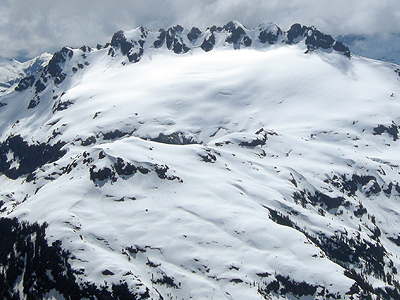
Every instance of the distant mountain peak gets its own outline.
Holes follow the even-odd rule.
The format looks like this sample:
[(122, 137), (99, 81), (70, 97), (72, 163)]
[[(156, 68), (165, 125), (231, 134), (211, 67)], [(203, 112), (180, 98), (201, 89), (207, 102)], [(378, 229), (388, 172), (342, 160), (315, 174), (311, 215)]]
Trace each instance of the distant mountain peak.
[(52, 55), (48, 53), (44, 53), (32, 59), (22, 63), (14, 59), (0, 57), (0, 93), (6, 93), (12, 90), (12, 87), (16, 85), (22, 78), (30, 76), (42, 70), (44, 66), (48, 63), (52, 56)]
[(373, 34), (354, 34), (340, 35), (336, 37), (337, 40), (342, 42), (342, 43), (350, 48), (352, 53), (356, 55), (398, 64), (400, 64), (400, 35), (397, 33), (377, 33)]

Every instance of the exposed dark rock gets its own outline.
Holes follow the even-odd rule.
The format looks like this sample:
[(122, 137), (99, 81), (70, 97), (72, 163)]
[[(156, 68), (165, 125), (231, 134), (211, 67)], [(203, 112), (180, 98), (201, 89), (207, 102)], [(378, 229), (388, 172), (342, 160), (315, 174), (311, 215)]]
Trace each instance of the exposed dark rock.
[(201, 47), (205, 52), (209, 52), (210, 51), (214, 48), (215, 44), (215, 35), (213, 34), (211, 34), (208, 39), (204, 39), (203, 43), (202, 43)]
[(96, 138), (94, 136), (90, 136), (84, 140), (81, 140), (81, 145), (84, 146), (88, 146), (93, 144), (96, 143)]
[(328, 49), (332, 47), (333, 47), (335, 41), (332, 36), (323, 33), (316, 29), (312, 28), (308, 30), (308, 35), (307, 33), (306, 43), (310, 50), (321, 48), (324, 49)]
[[(265, 207), (269, 210), (271, 220), (281, 225), (290, 227), (302, 233), (324, 252), (329, 259), (346, 269), (345, 274), (346, 276), (355, 280), (360, 287), (362, 292), (368, 291), (369, 294), (379, 295), (386, 299), (398, 299), (387, 297), (389, 292), (377, 289), (370, 289), (362, 284), (367, 282), (350, 268), (356, 264), (366, 274), (371, 274), (381, 279), (386, 282), (391, 282), (390, 293), (398, 294), (400, 290), (400, 284), (392, 278), (392, 276), (385, 273), (385, 265), (386, 267), (385, 257), (387, 257), (387, 252), (377, 238), (374, 243), (363, 238), (359, 235), (350, 237), (347, 232), (337, 232), (332, 236), (329, 237), (321, 233), (310, 234), (303, 228), (301, 228), (291, 221), (290, 218), (275, 210)], [(353, 276), (346, 275), (347, 274), (353, 274)]]
[(367, 210), (361, 203), (354, 212), (354, 215), (357, 217), (361, 217), (368, 212), (367, 211)]
[(45, 85), (41, 80), (42, 79), (38, 79), (35, 83), (35, 93), (38, 94), (45, 90), (46, 86)]
[(325, 182), (331, 184), (337, 188), (339, 188), (341, 192), (346, 192), (350, 196), (354, 196), (357, 190), (359, 190), (367, 195), (367, 196), (380, 193), (382, 190), (375, 177), (370, 175), (361, 175), (353, 174), (351, 178), (347, 178), (346, 173), (340, 176), (334, 175), (331, 180), (325, 180)]
[(114, 165), (115, 171), (116, 171), (118, 175), (132, 176), (133, 175), (137, 172), (137, 168), (135, 166), (128, 162), (125, 162), (122, 158), (118, 157), (117, 160), (117, 161)]
[(348, 207), (350, 204), (349, 202), (344, 199), (346, 198), (340, 197), (331, 197), (325, 194), (315, 190), (314, 195), (307, 191), (299, 191), (301, 192), (296, 192), (293, 194), (293, 198), (297, 203), (299, 200), (304, 207), (307, 203), (311, 203), (314, 206), (318, 204), (319, 205), (327, 210), (336, 209), (342, 206)]
[(137, 170), (142, 174), (147, 174), (151, 171), (149, 169), (139, 166), (138, 168), (137, 166)]
[(387, 238), (390, 240), (398, 246), (400, 247), (400, 234), (397, 238), (389, 237)]
[(264, 208), (268, 209), (268, 210), (270, 214), (270, 219), (272, 220), (276, 223), (280, 225), (286, 226), (288, 227), (295, 228), (296, 226), (288, 216), (284, 215), (276, 210), (264, 206)]
[(180, 132), (174, 132), (174, 133), (167, 135), (162, 134), (164, 133), (160, 133), (158, 137), (156, 138), (151, 139), (152, 141), (167, 144), (181, 145), (192, 144), (196, 144), (197, 142), (191, 138), (186, 138), (184, 134)]
[(178, 285), (174, 282), (174, 278), (170, 277), (166, 275), (162, 275), (164, 276), (160, 279), (154, 279), (151, 281), (155, 284), (159, 284), (166, 285), (169, 287), (174, 288), (178, 288)]
[(160, 266), (162, 264), (157, 264), (151, 261), (147, 258), (147, 263), (145, 264), (152, 268), (156, 268)]
[[(159, 179), (173, 180), (177, 180), (182, 183), (182, 179), (175, 175), (168, 175), (169, 166), (154, 164), (150, 170), (141, 166), (137, 167), (133, 164), (129, 162), (123, 160), (122, 158), (118, 157), (115, 162), (108, 167), (99, 168), (95, 165), (91, 165), (89, 171), (90, 175), (90, 179), (96, 186), (103, 185), (106, 181), (116, 182), (118, 178), (127, 179), (126, 177), (130, 177), (134, 175), (138, 172), (142, 174), (147, 174), (154, 171)], [(99, 159), (106, 157), (100, 151)], [(91, 163), (94, 161), (91, 159), (86, 159)]]
[(91, 48), (88, 46), (84, 45), (79, 48), (82, 52), (89, 52), (93, 51), (92, 48)]
[(127, 56), (130, 62), (138, 62), (143, 54), (143, 46), (148, 33), (144, 27), (140, 27), (135, 30), (139, 30), (141, 34), (140, 39), (136, 41), (128, 41), (125, 36), (124, 31), (121, 30), (116, 32), (113, 36), (111, 42), (111, 46), (117, 49), (119, 48), (122, 54)]
[(101, 159), (105, 158), (106, 156), (106, 155), (103, 150), (101, 150), (98, 155), (98, 158)]
[(73, 55), (73, 51), (67, 47), (63, 47), (61, 50), (55, 53), (54, 54), (52, 58), (49, 62), (47, 66), (45, 67), (44, 71), (51, 75), (51, 76), (55, 78), (61, 74), (65, 63), (67, 59), (71, 58)]
[(273, 274), (267, 273), (269, 272), (264, 272), (262, 273), (256, 273), (256, 275), (261, 277), (264, 278), (271, 276)]
[(384, 193), (389, 194), (389, 196), (392, 192), (393, 187), (393, 183), (391, 182), (390, 181), (386, 189), (383, 189)]
[(280, 28), (276, 26), (277, 32), (275, 33), (269, 29), (267, 29), (261, 30), (258, 37), (261, 43), (266, 44), (266, 43), (271, 44), (276, 44), (279, 37), (282, 36), (283, 33), (281, 29)]
[(184, 29), (182, 26), (178, 25), (175, 26), (170, 28), (166, 31), (166, 35), (165, 37), (166, 41), (166, 45), (169, 50), (173, 50), (175, 54), (185, 53), (189, 51), (190, 49), (184, 42), (181, 36), (180, 36), (182, 33)]
[(182, 179), (177, 176), (173, 175), (167, 175), (167, 171), (169, 170), (169, 167), (165, 165), (161, 165), (155, 164), (154, 166), (154, 170), (159, 178), (162, 179), (173, 180), (177, 180), (181, 182), (183, 182)]
[(353, 268), (349, 270), (345, 270), (344, 275), (349, 278), (353, 279), (356, 282), (355, 286), (353, 285), (350, 290), (347, 294), (351, 295), (359, 293), (360, 299), (373, 299), (371, 295), (378, 296), (377, 300), (378, 299), (386, 299), (384, 300), (400, 299), (400, 295), (398, 286), (398, 284), (396, 288), (390, 287), (385, 287), (385, 289), (379, 288), (373, 288), (371, 284), (370, 285), (363, 275), (357, 273)]
[(54, 82), (55, 84), (59, 84), (63, 82), (66, 77), (66, 74), (65, 73), (61, 73), (55, 78)]
[(300, 297), (304, 296), (313, 295), (315, 294), (317, 287), (318, 286), (308, 284), (305, 282), (297, 282), (293, 280), (291, 280), (288, 276), (286, 277), (279, 275), (275, 276), (275, 277), (280, 284), (281, 287), (280, 292), (281, 294), (285, 294), (289, 293)]
[(332, 36), (325, 34), (318, 30), (314, 27), (310, 27), (302, 26), (296, 23), (288, 30), (287, 35), (287, 44), (296, 44), (301, 40), (305, 38), (305, 42), (307, 46), (308, 51), (313, 51), (319, 49), (324, 49), (326, 50), (331, 49), (340, 52), (344, 55), (350, 58), (351, 54), (349, 48), (340, 42), (335, 41)]
[(253, 147), (265, 145), (267, 140), (267, 134), (265, 134), (261, 137), (263, 138), (257, 138), (252, 140), (248, 142), (249, 141), (244, 141), (239, 143), (239, 146), (246, 147)]
[(116, 129), (116, 130), (104, 133), (102, 133), (104, 141), (105, 140), (112, 140), (120, 138), (124, 136), (129, 135), (129, 133), (125, 132), (121, 132), (120, 130)]
[(206, 162), (211, 163), (215, 163), (217, 159), (217, 157), (213, 154), (212, 154), (210, 150), (206, 150), (206, 155), (203, 155), (199, 154), (199, 155), (205, 163)]
[(78, 282), (76, 275), (83, 272), (73, 270), (69, 262), (71, 254), (61, 248), (61, 242), (57, 241), (49, 245), (46, 239), (46, 235), (45, 230), (48, 225), (29, 224), (24, 222), (20, 223), (17, 219), (12, 219), (0, 218), (0, 299), (43, 299), (46, 294), (51, 291), (56, 291), (62, 295), (65, 299), (103, 299), (107, 300), (122, 299), (128, 299), (137, 300), (150, 298), (149, 291), (147, 288), (142, 293), (130, 291), (126, 283), (114, 284), (109, 288), (96, 286), (94, 283), (86, 282)]
[(101, 113), (102, 112), (98, 111), (94, 114), (93, 119), (94, 119), (98, 117)]
[(20, 80), (19, 84), (15, 87), (15, 91), (22, 91), (28, 89), (30, 87), (32, 87), (35, 80), (35, 78), (32, 74), (31, 76), (25, 77)]
[(115, 274), (111, 271), (107, 269), (103, 271), (102, 270), (102, 275), (109, 276), (111, 276)]
[(159, 31), (159, 35), (157, 39), (153, 44), (155, 48), (159, 48), (163, 46), (164, 42), (165, 42), (166, 32), (164, 29), (160, 29)]
[(390, 126), (378, 125), (377, 127), (373, 128), (373, 130), (372, 134), (375, 135), (381, 135), (385, 132), (394, 139), (392, 140), (394, 141), (398, 140), (398, 133), (399, 135), (398, 127), (393, 121), (392, 124)]
[(326, 291), (324, 287), (312, 284), (307, 283), (304, 281), (298, 282), (290, 278), (289, 276), (275, 275), (275, 280), (271, 281), (265, 286), (259, 286), (258, 291), (265, 299), (271, 299), (271, 294), (273, 293), (276, 295), (293, 295), (296, 299), (305, 296), (317, 296), (317, 289), (322, 290), (318, 296), (326, 297), (323, 299), (341, 299), (340, 295), (331, 295)]
[(125, 248), (130, 254), (135, 255), (140, 252), (143, 253), (147, 252), (145, 251), (147, 250), (137, 245), (128, 247)]
[(386, 249), (378, 242), (372, 243), (358, 236), (353, 238), (349, 237), (342, 233), (339, 232), (330, 238), (322, 234), (312, 235), (306, 234), (319, 248), (323, 250), (330, 259), (344, 267), (352, 265), (360, 264), (364, 265), (363, 269), (366, 274), (373, 274), (383, 279), (385, 275), (385, 263), (384, 259), (386, 255)]
[[(159, 28), (158, 35), (152, 45), (156, 49), (161, 47), (165, 44), (167, 49), (171, 50), (178, 54), (186, 53), (195, 45), (207, 52), (212, 50), (215, 46), (216, 40), (216, 36), (221, 35), (226, 36), (225, 42), (232, 45), (234, 49), (238, 49), (242, 46), (246, 47), (250, 47), (253, 43), (244, 26), (238, 22), (232, 21), (222, 27), (212, 26), (211, 28), (207, 28), (204, 34), (197, 28), (193, 27), (187, 34), (182, 26), (177, 25), (166, 30)], [(322, 33), (314, 27), (308, 27), (297, 24), (292, 25), (286, 34), (278, 26), (271, 24), (268, 26), (260, 25), (258, 28), (258, 40), (263, 44), (276, 44), (280, 36), (282, 36), (282, 41), (286, 41), (287, 44), (295, 44), (303, 41), (307, 44), (308, 52), (318, 49), (322, 49), (340, 52), (350, 58), (350, 52), (347, 46), (338, 41), (336, 41), (329, 35)], [(125, 36), (124, 31), (117, 31), (112, 38), (109, 51), (109, 55), (115, 56), (115, 50), (120, 49), (122, 54), (127, 56), (130, 62), (137, 62), (141, 59), (144, 50), (143, 46), (146, 41), (148, 31), (140, 26), (140, 39), (133, 41), (128, 41)], [(257, 30), (256, 27), (253, 31)]]
[(287, 43), (290, 44), (295, 44), (304, 37), (306, 32), (307, 32), (307, 27), (305, 26), (301, 26), (300, 24), (296, 23), (297, 24), (293, 24), (291, 27), (287, 32)]
[(114, 48), (110, 48), (108, 51), (108, 54), (106, 54), (112, 57), (115, 57), (116, 56), (116, 52)]
[(194, 27), (193, 27), (189, 33), (188, 32), (187, 36), (189, 40), (189, 41), (193, 43), (195, 41), (199, 38), (200, 38), (202, 33), (198, 28)]
[[(19, 136), (9, 136), (4, 142), (0, 143), (0, 172), (12, 179), (16, 179), (22, 175), (28, 174), (34, 171), (38, 168), (47, 163), (54, 162), (66, 154), (66, 150), (61, 150), (65, 143), (63, 142), (58, 142), (54, 145), (50, 145), (46, 143), (29, 144)], [(13, 159), (10, 161), (7, 160), (7, 153), (13, 153)], [(11, 167), (12, 162), (18, 162), (16, 167)]]
[(97, 185), (98, 185), (105, 181), (111, 180), (112, 182), (116, 182), (117, 180), (114, 170), (110, 168), (106, 167), (99, 169), (95, 166), (91, 166), (89, 170), (90, 176), (90, 180)]
[(350, 58), (351, 56), (351, 54), (350, 49), (341, 42), (337, 40), (333, 46), (333, 50), (340, 52), (341, 52), (346, 56)]
[(52, 111), (54, 114), (57, 110), (58, 111), (66, 110), (70, 105), (74, 104), (73, 102), (69, 100), (65, 101), (61, 101), (61, 100), (57, 102), (53, 105)]
[(232, 21), (224, 25), (223, 29), (230, 33), (230, 35), (226, 40), (229, 44), (233, 44), (235, 48), (239, 48), (241, 44), (247, 47), (251, 46), (252, 42), (252, 41), (249, 36), (245, 32), (243, 27), (236, 23)]
[(94, 160), (91, 156), (90, 158), (90, 154), (86, 152), (84, 152), (83, 155), (84, 159), (83, 159), (82, 163), (88, 166), (92, 164), (94, 161)]
[(78, 161), (74, 160), (68, 164), (63, 170), (64, 175), (65, 174), (69, 174), (73, 169), (77, 167), (77, 162)]

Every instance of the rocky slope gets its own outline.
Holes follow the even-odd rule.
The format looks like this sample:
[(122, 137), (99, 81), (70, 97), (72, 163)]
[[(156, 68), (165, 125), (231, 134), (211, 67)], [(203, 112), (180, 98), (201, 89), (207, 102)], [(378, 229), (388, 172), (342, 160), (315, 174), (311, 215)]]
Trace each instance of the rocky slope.
[(400, 265), (399, 172), (399, 71), (389, 64), (351, 56), (347, 47), (315, 28), (295, 24), (286, 32), (271, 23), (249, 30), (236, 21), (221, 27), (211, 27), (203, 32), (197, 29), (186, 30), (179, 26), (155, 32), (143, 28), (115, 33), (110, 44), (93, 49), (85, 46), (79, 49), (65, 48), (56, 53), (42, 71), (22, 79), (13, 92), (0, 97), (0, 196), (1, 202), (0, 239), (0, 296), (7, 299), (365, 299), (398, 299), (400, 290), (398, 269)]

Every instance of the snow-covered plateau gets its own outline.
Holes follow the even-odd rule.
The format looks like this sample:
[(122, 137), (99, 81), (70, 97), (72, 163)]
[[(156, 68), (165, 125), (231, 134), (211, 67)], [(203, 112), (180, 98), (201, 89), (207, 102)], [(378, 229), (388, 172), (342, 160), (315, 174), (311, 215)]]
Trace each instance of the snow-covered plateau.
[(203, 32), (178, 26), (154, 33), (144, 28), (116, 32), (109, 45), (76, 49), (66, 47), (55, 53), (43, 69), (22, 79), (16, 87), (2, 94), (0, 101), (0, 298), (9, 299), (393, 299), (400, 299), (400, 143), (400, 66), (349, 54), (347, 47), (313, 27), (294, 25), (286, 33), (272, 23), (249, 30), (236, 21), (222, 27), (212, 27)]

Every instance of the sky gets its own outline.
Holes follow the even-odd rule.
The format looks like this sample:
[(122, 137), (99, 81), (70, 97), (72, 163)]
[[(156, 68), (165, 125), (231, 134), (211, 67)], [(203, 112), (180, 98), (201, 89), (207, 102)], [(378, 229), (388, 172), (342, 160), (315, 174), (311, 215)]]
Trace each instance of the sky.
[(232, 20), (237, 20), (249, 28), (253, 28), (262, 23), (273, 22), (286, 31), (292, 24), (299, 23), (309, 26), (314, 25), (322, 31), (334, 36), (351, 33), (359, 34), (384, 33), (400, 33), (400, 1), (394, 0), (254, 0), (112, 0), (0, 0), (0, 56), (25, 60), (46, 52), (53, 53), (64, 46), (79, 47), (83, 45), (94, 46), (111, 41), (112, 34), (121, 29), (131, 29), (141, 25), (151, 30), (156, 30), (179, 24), (188, 28), (195, 26), (203, 30), (213, 25), (221, 26)]

